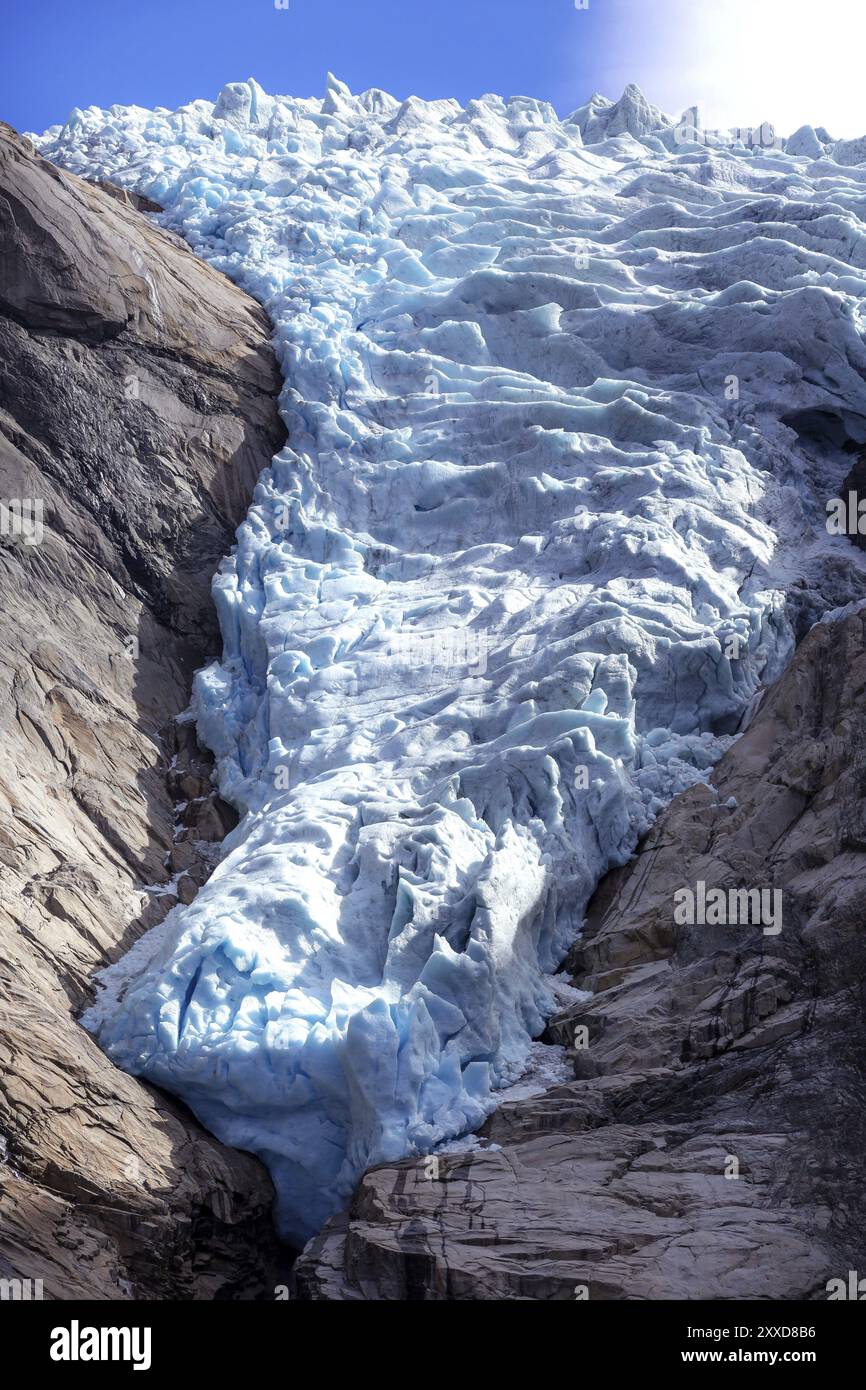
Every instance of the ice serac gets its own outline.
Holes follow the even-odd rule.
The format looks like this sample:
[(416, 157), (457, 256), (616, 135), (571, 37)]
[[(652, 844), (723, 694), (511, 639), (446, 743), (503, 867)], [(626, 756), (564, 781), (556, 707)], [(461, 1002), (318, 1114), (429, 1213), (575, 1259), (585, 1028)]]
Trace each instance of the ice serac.
[(785, 141), (785, 153), (794, 156), (802, 156), (814, 159), (822, 158), (824, 154), (824, 147), (812, 125), (804, 125)]
[(629, 84), (618, 102), (612, 104), (607, 98), (594, 94), (590, 101), (573, 114), (571, 120), (579, 125), (584, 142), (588, 144), (596, 143), (608, 138), (626, 134), (640, 140), (669, 129), (673, 124), (671, 118), (649, 103), (640, 88), (633, 84)]
[[(346, 1200), (364, 1166), (427, 1150), (477, 1124), (520, 1069), (555, 1000), (551, 973), (575, 938), (599, 875), (623, 860), (672, 794), (704, 778), (734, 734), (760, 683), (782, 670), (798, 633), (824, 611), (861, 596), (863, 556), (823, 528), (825, 500), (850, 469), (843, 419), (865, 418), (866, 166), (797, 160), (770, 148), (676, 146), (671, 123), (631, 87), (616, 106), (598, 97), (568, 121), (534, 98), (398, 102), (330, 80), (323, 99), (269, 98), (251, 81), (172, 112), (125, 108), (79, 112), (39, 142), (53, 160), (160, 201), (169, 225), (264, 303), (276, 325), (290, 443), (261, 477), (250, 512), (214, 584), (225, 656), (198, 676), (194, 704), (200, 734), (217, 756), (221, 790), (243, 816), (211, 881), (111, 972), (90, 1023), (117, 1062), (179, 1093), (219, 1137), (264, 1156), (276, 1180), (284, 1235), (300, 1241)], [(836, 421), (837, 442), (815, 462), (814, 420)]]

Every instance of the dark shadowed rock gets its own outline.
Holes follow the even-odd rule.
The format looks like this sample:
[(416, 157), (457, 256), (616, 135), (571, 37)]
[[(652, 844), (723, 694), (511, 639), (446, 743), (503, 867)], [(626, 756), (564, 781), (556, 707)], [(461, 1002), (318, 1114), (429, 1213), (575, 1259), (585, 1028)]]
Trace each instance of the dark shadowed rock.
[[(172, 723), (188, 702), (191, 673), (219, 650), (209, 584), (261, 472), (285, 438), (274, 402), (280, 385), (265, 315), (250, 299), (141, 214), (133, 202), (52, 168), (7, 127), (0, 127), (0, 502), (7, 504), (0, 539), (0, 1101), (0, 1277), (43, 1279), (45, 1297), (250, 1297), (273, 1285), (276, 1251), (270, 1221), (271, 1185), (261, 1164), (210, 1139), (181, 1106), (116, 1070), (74, 1019), (91, 1000), (94, 972), (116, 959), (179, 898), (187, 902), (210, 867), (213, 847), (232, 822), (209, 786), (209, 771), (187, 726)], [(42, 505), (43, 535), (23, 526), (15, 501)]]
[[(591, 905), (585, 932), (566, 965), (591, 997), (553, 1019), (548, 1036), (571, 1047), (577, 1079), (540, 1095), (503, 1106), (486, 1125), (480, 1151), (446, 1157), (381, 1166), (365, 1174), (349, 1210), (309, 1244), (296, 1269), (298, 1293), (307, 1299), (825, 1299), (827, 1281), (863, 1267), (862, 1233), (866, 1219), (866, 907), (866, 610), (812, 629), (785, 675), (766, 693), (755, 720), (715, 770), (712, 787), (697, 786), (671, 803), (628, 865), (606, 877)], [(679, 925), (674, 918), (674, 893), (701, 881), (710, 889), (768, 888), (782, 893), (781, 931), (767, 935), (760, 925)]]

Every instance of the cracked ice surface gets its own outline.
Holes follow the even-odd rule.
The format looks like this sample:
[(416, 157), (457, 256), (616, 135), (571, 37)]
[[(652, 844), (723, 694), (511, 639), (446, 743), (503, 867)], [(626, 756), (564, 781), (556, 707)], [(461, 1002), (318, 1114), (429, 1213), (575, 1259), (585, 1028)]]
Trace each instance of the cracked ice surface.
[(243, 814), (209, 883), (108, 973), (90, 1024), (117, 1063), (180, 1094), (221, 1139), (260, 1154), (274, 1174), (283, 1234), (301, 1242), (346, 1200), (365, 1165), (427, 1150), (476, 1126), (522, 1070), (553, 1002), (551, 979), (603, 871), (626, 858), (659, 808), (718, 758), (762, 679), (774, 676), (792, 650), (784, 593), (797, 576), (816, 585), (813, 616), (863, 595), (850, 545), (822, 535), (823, 495), (785, 415), (804, 409), (830, 412), (854, 438), (865, 438), (866, 164), (838, 163), (814, 131), (795, 145), (809, 154), (674, 144), (671, 123), (630, 88), (616, 106), (597, 98), (568, 121), (534, 99), (404, 102), (330, 81), (324, 100), (272, 98), (250, 81), (176, 111), (90, 107), (37, 142), (59, 164), (139, 190), (165, 205), (164, 221), (262, 302), (274, 320), (289, 444), (260, 480), (247, 518), (214, 584), (225, 655), (196, 678), (193, 704), (201, 737), (216, 753), (222, 792)]

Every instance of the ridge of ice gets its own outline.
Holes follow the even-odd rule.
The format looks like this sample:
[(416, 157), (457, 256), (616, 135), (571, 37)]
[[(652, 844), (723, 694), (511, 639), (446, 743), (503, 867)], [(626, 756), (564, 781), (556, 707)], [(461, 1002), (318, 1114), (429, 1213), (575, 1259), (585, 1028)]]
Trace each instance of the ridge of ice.
[(165, 205), (163, 221), (263, 303), (274, 321), (289, 442), (260, 480), (247, 518), (214, 584), (225, 655), (195, 679), (198, 733), (216, 754), (222, 793), (243, 815), (210, 881), (107, 973), (89, 1023), (117, 1063), (180, 1094), (219, 1138), (262, 1155), (276, 1180), (282, 1233), (301, 1242), (346, 1200), (365, 1165), (432, 1149), (474, 1127), (521, 1072), (555, 999), (550, 976), (580, 928), (590, 893), (675, 792), (708, 774), (763, 680), (780, 671), (794, 644), (784, 593), (803, 578), (806, 618), (859, 599), (864, 587), (861, 553), (823, 532), (824, 498), (845, 474), (843, 455), (818, 455), (783, 420), (806, 411), (866, 420), (866, 168), (847, 141), (841, 165), (800, 131), (794, 158), (777, 149), (676, 147), (671, 122), (631, 87), (618, 104), (597, 97), (564, 122), (546, 102), (488, 95), (468, 104), (353, 93), (330, 75), (323, 99), (270, 96), (251, 80), (175, 111), (89, 107), (34, 141), (67, 169), (134, 188)]

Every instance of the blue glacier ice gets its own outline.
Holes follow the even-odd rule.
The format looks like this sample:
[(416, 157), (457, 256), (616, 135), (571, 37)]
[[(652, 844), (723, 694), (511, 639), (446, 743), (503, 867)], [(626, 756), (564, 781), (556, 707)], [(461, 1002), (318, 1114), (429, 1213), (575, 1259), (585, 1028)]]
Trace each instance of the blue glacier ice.
[(263, 303), (271, 316), (285, 384), (280, 402), (290, 441), (259, 481), (248, 515), (213, 585), (224, 642), (223, 659), (197, 674), (192, 705), (201, 739), (215, 752), (221, 792), (242, 814), (210, 882), (107, 972), (88, 1023), (116, 1063), (179, 1094), (221, 1139), (261, 1155), (275, 1179), (282, 1234), (301, 1243), (347, 1200), (364, 1166), (428, 1150), (477, 1126), (520, 1073), (554, 1003), (551, 976), (580, 928), (588, 899), (607, 867), (624, 861), (669, 797), (709, 773), (765, 680), (782, 670), (795, 642), (792, 590), (810, 621), (863, 595), (862, 557), (823, 529), (824, 499), (845, 474), (842, 455), (819, 466), (795, 423), (819, 412), (866, 440), (866, 152), (799, 131), (790, 151), (738, 138), (727, 145), (659, 112), (631, 87), (616, 104), (598, 96), (564, 121), (542, 100), (398, 101), (377, 89), (357, 95), (332, 77), (323, 98), (270, 97), (251, 79), (178, 109), (88, 108), (35, 140), (45, 155), (71, 170), (141, 191), (165, 206), (161, 220)]

